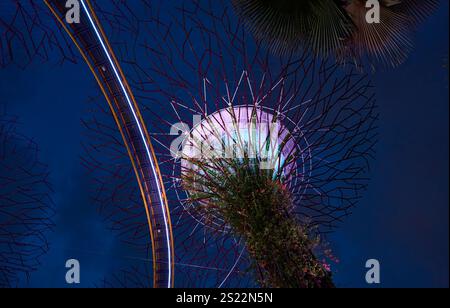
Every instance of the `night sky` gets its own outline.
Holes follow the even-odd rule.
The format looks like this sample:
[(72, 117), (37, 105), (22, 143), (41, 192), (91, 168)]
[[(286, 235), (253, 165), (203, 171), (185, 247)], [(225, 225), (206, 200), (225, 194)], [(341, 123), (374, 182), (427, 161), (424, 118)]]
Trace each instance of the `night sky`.
[[(449, 262), (448, 213), (449, 206), (448, 191), (449, 180), (448, 91), (448, 1), (444, 0), (435, 14), (419, 27), (415, 39), (416, 48), (406, 63), (398, 68), (374, 73), (373, 77), (380, 113), (380, 139), (375, 160), (371, 166), (372, 179), (368, 190), (354, 212), (328, 240), (341, 261), (335, 269), (335, 279), (338, 287), (368, 287), (365, 281), (365, 261), (376, 258), (381, 262), (381, 287), (448, 287)], [(56, 229), (49, 235), (50, 251), (42, 260), (42, 266), (22, 286), (41, 287), (65, 287), (65, 261), (72, 258), (80, 259), (82, 287), (96, 287), (104, 277), (131, 264), (142, 265), (143, 261), (135, 260), (136, 256), (127, 251), (97, 212), (89, 197), (89, 183), (80, 162), (83, 138), (80, 119), (85, 115), (88, 96), (98, 96), (98, 90), (85, 63), (60, 65), (35, 63), (25, 70), (10, 67), (0, 70), (0, 104), (6, 104), (8, 112), (20, 116), (19, 130), (34, 139), (41, 149), (40, 160), (49, 165), (54, 192), (53, 197), (57, 213), (55, 217)]]

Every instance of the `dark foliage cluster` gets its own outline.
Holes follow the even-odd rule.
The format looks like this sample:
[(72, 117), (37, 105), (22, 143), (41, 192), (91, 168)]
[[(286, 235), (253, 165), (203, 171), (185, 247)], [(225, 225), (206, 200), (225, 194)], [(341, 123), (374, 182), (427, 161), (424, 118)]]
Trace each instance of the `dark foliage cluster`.
[(313, 232), (305, 225), (300, 224), (292, 212), (294, 206), (290, 191), (280, 180), (275, 177), (273, 170), (263, 170), (259, 168), (260, 164), (248, 159), (242, 161), (232, 160), (221, 160), (210, 163), (200, 160), (191, 160), (192, 164), (197, 167), (196, 171), (185, 172), (182, 179), (184, 189), (189, 192), (190, 197), (189, 201), (195, 204), (202, 204), (196, 208), (204, 213), (205, 221), (209, 220), (208, 216), (220, 215), (229, 227), (231, 232), (238, 236), (242, 236), (245, 240), (247, 250), (253, 261), (257, 278), (261, 286), (281, 288), (334, 288), (330, 273), (314, 254), (316, 239), (312, 238)]

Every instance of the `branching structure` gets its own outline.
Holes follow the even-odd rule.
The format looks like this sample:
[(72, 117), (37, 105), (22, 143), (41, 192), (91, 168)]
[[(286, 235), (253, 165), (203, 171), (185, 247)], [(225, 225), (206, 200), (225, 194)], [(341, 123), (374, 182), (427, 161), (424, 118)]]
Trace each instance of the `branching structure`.
[(93, 203), (98, 206), (99, 213), (111, 224), (111, 229), (118, 232), (120, 237), (128, 244), (139, 251), (151, 251), (151, 244), (148, 235), (148, 227), (138, 185), (133, 176), (133, 171), (120, 135), (117, 131), (115, 122), (111, 119), (110, 112), (103, 102), (101, 97), (93, 97), (89, 101), (86, 119), (82, 121), (85, 128), (86, 141), (83, 146), (85, 155), (81, 158), (83, 165), (92, 181), (90, 186), (94, 188), (91, 194)]
[(71, 46), (66, 37), (60, 30), (60, 28), (55, 26), (55, 22), (50, 15), (43, 2), (36, 0), (5, 0), (0, 2), (0, 68), (13, 64), (22, 68), (27, 66), (34, 60), (43, 61), (47, 61), (51, 58), (61, 61), (67, 61), (74, 62), (76, 58)]
[[(322, 283), (312, 284), (290, 280), (289, 286), (331, 286), (327, 267), (314, 249), (318, 235), (332, 231), (358, 202), (368, 183), (369, 163), (374, 153), (377, 113), (371, 85), (366, 76), (348, 66), (344, 72), (339, 65), (312, 56), (306, 51), (278, 57), (267, 51), (261, 42), (254, 42), (227, 2), (205, 0), (176, 3), (166, 12), (164, 6), (146, 1), (130, 4), (115, 2), (115, 12), (102, 12), (102, 20), (116, 33), (114, 41), (137, 99), (147, 107), (142, 111), (149, 124), (169, 197), (176, 245), (176, 285), (217, 287), (261, 285), (282, 286), (279, 279), (288, 272), (263, 264), (258, 244), (265, 240), (257, 233), (249, 234), (244, 220), (233, 218), (233, 207), (255, 201), (251, 198), (244, 202), (236, 190), (227, 191), (227, 181), (234, 180), (238, 187), (254, 189), (266, 182), (270, 197), (276, 195), (264, 219), (275, 212), (280, 215), (272, 221), (290, 234), (289, 248), (282, 252), (278, 242), (272, 265), (280, 258), (293, 264), (301, 257), (293, 247), (303, 243), (301, 249), (311, 263), (302, 275), (296, 268), (290, 277), (301, 278), (314, 273)], [(280, 177), (264, 177), (262, 172), (256, 177), (247, 176), (242, 168), (233, 173), (223, 173), (231, 167), (222, 168), (215, 181), (204, 182), (203, 188), (220, 182), (224, 192), (220, 198), (213, 199), (198, 195), (209, 191), (192, 189), (198, 184), (198, 175), (205, 175), (213, 163), (208, 161), (206, 171), (191, 173), (205, 166), (205, 161), (190, 161), (197, 169), (187, 168), (182, 147), (172, 147), (175, 140), (189, 140), (199, 122), (211, 119), (237, 144), (236, 130), (218, 114), (229, 113), (236, 123), (249, 117), (249, 112), (232, 115), (235, 108), (270, 114), (282, 127), (277, 139), (287, 136), (293, 146), (284, 157), (287, 162), (277, 169)], [(139, 199), (129, 179), (131, 173), (122, 165), (123, 153), (109, 127), (113, 127), (112, 120), (98, 118), (98, 114), (85, 122), (92, 134), (85, 161), (97, 184), (97, 200), (127, 240), (141, 239), (144, 247), (148, 240), (142, 237), (145, 224), (142, 213), (134, 210)], [(202, 128), (200, 135), (205, 141), (213, 134)], [(98, 158), (108, 152), (112, 160), (103, 162)], [(235, 201), (224, 202), (227, 195), (236, 197)], [(213, 207), (223, 209), (210, 215)], [(249, 214), (255, 208), (243, 207)], [(261, 123), (261, 117), (256, 117), (256, 123)]]
[(40, 263), (40, 259), (48, 250), (47, 234), (52, 228), (53, 205), (50, 196), (51, 190), (48, 180), (48, 172), (47, 167), (38, 161), (38, 149), (35, 143), (31, 140), (16, 131), (16, 119), (0, 111), (0, 287), (15, 287), (22, 283), (25, 283), (30, 274), (37, 269)]
[(96, 287), (101, 288), (118, 288), (122, 289), (131, 288), (137, 288), (142, 289), (151, 288), (151, 284), (148, 278), (151, 274), (148, 270), (148, 267), (142, 266), (134, 266), (128, 269), (118, 271), (104, 278), (101, 282), (96, 285)]

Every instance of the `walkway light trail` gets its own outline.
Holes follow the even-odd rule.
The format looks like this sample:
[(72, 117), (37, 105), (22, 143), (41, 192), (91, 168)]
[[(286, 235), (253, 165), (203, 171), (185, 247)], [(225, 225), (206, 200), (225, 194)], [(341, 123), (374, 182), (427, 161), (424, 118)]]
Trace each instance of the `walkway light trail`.
[(83, 11), (89, 22), (89, 27), (82, 23), (68, 25), (62, 20), (66, 10), (63, 1), (53, 0), (45, 0), (47, 5), (74, 42), (91, 70), (108, 102), (121, 134), (133, 165), (146, 209), (152, 242), (154, 277), (154, 287), (173, 287), (173, 275), (174, 260), (173, 255), (173, 237), (169, 211), (164, 186), (148, 132), (146, 128), (137, 104), (113, 51), (89, 1), (85, 0), (80, 1)]
[[(151, 164), (151, 167), (154, 177), (157, 178), (157, 176), (154, 164), (150, 150), (141, 126), (137, 117), (136, 112), (133, 107), (131, 101), (123, 83), (120, 77), (108, 51), (87, 7), (84, 0), (81, 0), (82, 5), (85, 12), (88, 17), (91, 24), (97, 36), (110, 63), (114, 70), (116, 77), (120, 84), (127, 101), (132, 112), (135, 120), (138, 126), (141, 137), (146, 149), (149, 160)], [(168, 246), (168, 254), (169, 258), (168, 262), (171, 263), (171, 257), (170, 244), (169, 231), (166, 210), (164, 207), (164, 203), (160, 185), (160, 184), (157, 180), (158, 195), (160, 199), (162, 210), (164, 217), (164, 226), (166, 230), (166, 239)], [(171, 288), (171, 280), (169, 277), (168, 283), (168, 287)], [(169, 266), (169, 272), (168, 276), (171, 277), (171, 269)]]

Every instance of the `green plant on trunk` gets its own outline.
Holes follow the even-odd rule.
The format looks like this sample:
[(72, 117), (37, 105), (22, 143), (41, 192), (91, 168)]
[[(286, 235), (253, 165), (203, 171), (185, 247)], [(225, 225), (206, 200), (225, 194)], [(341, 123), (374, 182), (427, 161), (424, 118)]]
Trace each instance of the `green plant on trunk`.
[(218, 216), (222, 218), (230, 232), (245, 239), (247, 250), (253, 261), (260, 284), (264, 287), (287, 288), (327, 288), (334, 287), (331, 274), (326, 268), (315, 256), (313, 251), (319, 240), (311, 236), (309, 227), (302, 225), (292, 212), (294, 205), (289, 189), (283, 183), (281, 173), (273, 170), (264, 170), (260, 168), (258, 159), (248, 159), (189, 160), (192, 167), (183, 174), (183, 181), (184, 189), (189, 193), (191, 205), (202, 213), (206, 222), (211, 221)]

